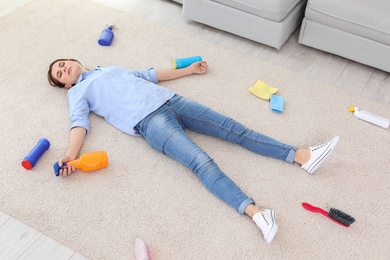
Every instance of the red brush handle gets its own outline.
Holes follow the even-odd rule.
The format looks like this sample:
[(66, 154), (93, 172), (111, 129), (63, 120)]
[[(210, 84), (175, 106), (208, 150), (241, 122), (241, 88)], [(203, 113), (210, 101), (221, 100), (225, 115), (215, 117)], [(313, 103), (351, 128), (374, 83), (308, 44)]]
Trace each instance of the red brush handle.
[(328, 212), (318, 207), (312, 206), (311, 204), (304, 202), (303, 201), (302, 205), (304, 208), (310, 211), (319, 213), (323, 214), (323, 215), (328, 217)]
[(318, 207), (312, 206), (311, 204), (304, 202), (303, 201), (302, 205), (304, 208), (310, 211), (320, 213), (325, 216), (342, 226), (346, 227), (350, 227), (348, 226), (343, 224), (329, 216), (329, 213), (326, 211)]

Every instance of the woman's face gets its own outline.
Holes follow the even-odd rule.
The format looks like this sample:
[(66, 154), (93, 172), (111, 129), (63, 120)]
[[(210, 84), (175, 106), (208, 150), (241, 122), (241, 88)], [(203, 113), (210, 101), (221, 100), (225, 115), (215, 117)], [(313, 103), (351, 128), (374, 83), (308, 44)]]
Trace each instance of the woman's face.
[(52, 69), (52, 76), (55, 80), (56, 79), (65, 85), (65, 88), (69, 88), (73, 86), (76, 82), (79, 77), (84, 71), (85, 70), (81, 65), (79, 62), (71, 60), (60, 60), (53, 64)]

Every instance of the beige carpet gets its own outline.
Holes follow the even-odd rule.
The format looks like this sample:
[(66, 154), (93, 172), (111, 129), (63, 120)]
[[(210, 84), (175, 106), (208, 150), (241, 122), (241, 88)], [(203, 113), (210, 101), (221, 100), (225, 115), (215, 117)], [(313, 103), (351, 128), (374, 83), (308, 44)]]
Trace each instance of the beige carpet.
[[(153, 259), (390, 259), (390, 221), (390, 132), (356, 119), (346, 108), (352, 104), (390, 117), (390, 107), (326, 85), (220, 47), (89, 1), (68, 0), (64, 1), (34, 0), (30, 3), (0, 19), (1, 50), (0, 55), (1, 96), (0, 101), (1, 119), (0, 210), (5, 212), (92, 259), (133, 259), (133, 240), (139, 236), (149, 243)], [(91, 129), (82, 151), (106, 150), (109, 156), (109, 168), (91, 173), (78, 173), (66, 178), (54, 177), (52, 166), (66, 151), (69, 135), (69, 124), (66, 91), (51, 87), (47, 83), (46, 74), (49, 63), (57, 58), (70, 57), (78, 59), (89, 69), (97, 65), (118, 65), (128, 68), (170, 68), (172, 59), (201, 54), (210, 66), (207, 75), (189, 77), (161, 84), (186, 96), (201, 102), (244, 123), (250, 127), (284, 142), (299, 146), (320, 144), (339, 134), (341, 138), (336, 154), (314, 176), (310, 176), (297, 166), (253, 154), (233, 144), (191, 133), (191, 137), (212, 156), (224, 171), (250, 196), (262, 206), (276, 210), (279, 231), (271, 245), (266, 245), (260, 232), (251, 219), (241, 215), (209, 193), (189, 170), (172, 160), (152, 150), (141, 138), (131, 137), (115, 129), (98, 116), (91, 115)], [(276, 115), (269, 108), (268, 102), (258, 99), (247, 90), (259, 79), (278, 89), (285, 99), (285, 113)], [(340, 226), (321, 215), (304, 210), (300, 204), (305, 201), (326, 209), (335, 207), (355, 217), (357, 221), (348, 229)], [(51, 146), (30, 172), (19, 164), (42, 136), (50, 140)], [(119, 27), (112, 46), (103, 48), (97, 44), (97, 40), (106, 23), (117, 23)]]

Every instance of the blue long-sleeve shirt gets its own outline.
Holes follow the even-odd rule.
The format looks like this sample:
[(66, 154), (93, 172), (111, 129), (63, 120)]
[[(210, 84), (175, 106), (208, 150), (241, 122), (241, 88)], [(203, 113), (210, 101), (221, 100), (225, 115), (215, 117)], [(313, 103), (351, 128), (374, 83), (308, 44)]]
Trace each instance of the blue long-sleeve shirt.
[(135, 132), (134, 128), (141, 120), (149, 114), (154, 111), (175, 95), (175, 92), (157, 85), (158, 79), (155, 70), (152, 68), (148, 70), (126, 70), (122, 68), (113, 66), (103, 67), (97, 66), (95, 70), (82, 73), (74, 86), (69, 89), (68, 94), (71, 128), (78, 127), (82, 127), (89, 131), (89, 112), (93, 112), (98, 115), (103, 117), (108, 122), (123, 132), (133, 135), (139, 135)]

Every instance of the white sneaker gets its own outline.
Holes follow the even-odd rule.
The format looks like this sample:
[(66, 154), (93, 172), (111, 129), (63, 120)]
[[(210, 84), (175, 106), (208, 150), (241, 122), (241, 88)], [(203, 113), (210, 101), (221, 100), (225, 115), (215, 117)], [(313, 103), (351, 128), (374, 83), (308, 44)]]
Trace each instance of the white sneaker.
[(252, 218), (253, 220), (256, 224), (261, 230), (264, 238), (267, 244), (271, 243), (276, 234), (277, 230), (278, 230), (278, 226), (275, 221), (275, 214), (274, 210), (266, 209), (264, 210), (256, 213)]
[(135, 240), (134, 247), (135, 259), (138, 260), (148, 260), (150, 259), (149, 254), (148, 248), (145, 242), (140, 238), (136, 238)]
[(309, 174), (313, 174), (329, 156), (333, 151), (339, 140), (339, 136), (336, 136), (330, 141), (324, 144), (317, 146), (313, 147), (309, 147), (311, 156), (308, 162), (302, 165), (301, 168), (305, 169)]

